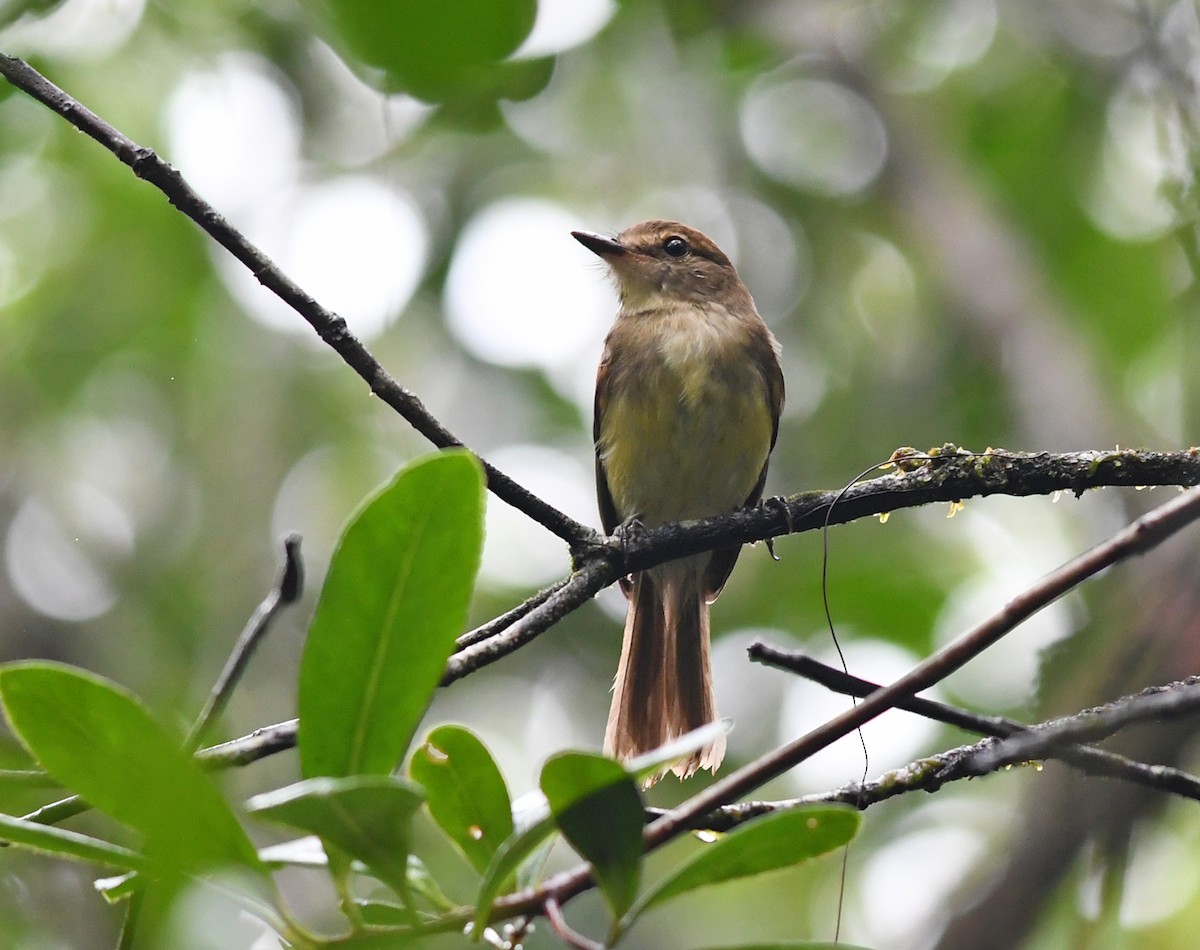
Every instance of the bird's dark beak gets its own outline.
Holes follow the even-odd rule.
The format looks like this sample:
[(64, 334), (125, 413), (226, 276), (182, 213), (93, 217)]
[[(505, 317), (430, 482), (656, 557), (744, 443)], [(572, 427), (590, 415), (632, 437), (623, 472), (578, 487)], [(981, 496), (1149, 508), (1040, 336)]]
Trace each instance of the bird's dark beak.
[(589, 250), (603, 258), (611, 258), (626, 254), (626, 249), (614, 239), (598, 234), (582, 231), (571, 231), (572, 236)]

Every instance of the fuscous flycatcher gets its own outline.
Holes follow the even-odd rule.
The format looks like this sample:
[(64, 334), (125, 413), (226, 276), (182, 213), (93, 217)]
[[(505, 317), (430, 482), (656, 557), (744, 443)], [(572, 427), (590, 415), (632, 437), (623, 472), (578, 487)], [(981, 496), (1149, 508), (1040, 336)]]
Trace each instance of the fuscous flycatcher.
[[(704, 234), (678, 223), (652, 219), (629, 228), (613, 238), (577, 231), (573, 236), (605, 261), (615, 278), (621, 303), (598, 370), (594, 416), (597, 488), (602, 521), (607, 532), (634, 521), (646, 527), (725, 514), (760, 501), (784, 398), (778, 346), (727, 256)], [(673, 561), (621, 580), (630, 604), (605, 740), (605, 753), (626, 760), (717, 719), (710, 670), (709, 604), (716, 599), (735, 565), (740, 545)], [(684, 779), (700, 768), (717, 769), (726, 750), (723, 737), (672, 767)]]

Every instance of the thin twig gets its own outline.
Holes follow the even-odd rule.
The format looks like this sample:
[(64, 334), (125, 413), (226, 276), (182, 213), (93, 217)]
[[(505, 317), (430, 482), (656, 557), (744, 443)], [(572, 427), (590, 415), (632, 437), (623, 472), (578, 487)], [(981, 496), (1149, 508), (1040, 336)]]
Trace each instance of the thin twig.
[(1164, 687), (1152, 687), (1134, 696), (1126, 697), (991, 743), (987, 749), (980, 752), (967, 767), (971, 774), (992, 771), (1007, 764), (1042, 758), (1053, 752), (1058, 755), (1061, 748), (1081, 741), (1088, 742), (1104, 738), (1132, 723), (1152, 719), (1168, 719), (1197, 714), (1200, 709), (1200, 678), (1193, 679)]
[[(793, 673), (840, 694), (862, 698), (882, 688), (879, 684), (852, 675), (818, 660), (800, 651), (781, 650), (762, 641), (754, 641), (747, 650), (748, 657), (753, 661)], [(943, 703), (918, 697), (914, 697), (896, 704), (895, 708), (902, 709), (970, 732), (1003, 738), (1027, 727), (1017, 721), (999, 716), (986, 716)]]
[[(256, 609), (244, 628), (202, 711), (182, 745), (185, 751), (193, 753), (205, 729), (224, 708), (254, 650), (279, 610), (300, 598), (303, 587), (303, 568), (299, 553), (300, 537), (293, 534), (284, 539), (285, 562), (278, 581)], [(253, 754), (251, 761), (295, 744), (295, 729), (293, 725), (290, 737), (280, 744), (279, 727), (268, 727), (240, 740), (197, 753), (197, 757), (211, 768), (243, 763), (237, 758)], [(91, 806), (77, 794), (47, 804), (21, 817), (25, 820), (50, 825), (56, 824), (89, 810)], [(236, 752), (225, 747), (236, 744)], [(258, 738), (269, 731), (270, 738)]]
[(47, 804), (31, 812), (21, 816), (22, 820), (48, 825), (53, 825), (90, 810), (91, 806), (78, 795), (73, 795)]
[(300, 554), (301, 537), (290, 533), (283, 541), (285, 560), (279, 579), (253, 613), (243, 629), (201, 712), (184, 741), (184, 749), (190, 753), (198, 747), (205, 731), (212, 721), (223, 712), (236, 685), (255, 650), (279, 611), (299, 599), (303, 591), (303, 564)]
[(540, 604), (502, 632), (461, 650), (449, 658), (441, 684), (445, 686), (515, 651), (538, 636), (615, 581), (623, 573), (608, 560), (588, 562)]
[(575, 931), (570, 927), (562, 913), (561, 908), (557, 900), (552, 896), (546, 899), (545, 908), (546, 916), (549, 923), (556, 936), (569, 946), (581, 950), (605, 950), (604, 945), (582, 935)]
[(780, 503), (750, 507), (724, 516), (660, 526), (628, 539), (617, 553), (609, 542), (598, 553), (604, 557), (619, 557), (622, 573), (638, 571), (686, 555), (798, 533), (937, 502), (953, 502), (996, 495), (1019, 497), (1070, 492), (1078, 497), (1091, 488), (1106, 486), (1191, 486), (1200, 484), (1200, 449), (1163, 453), (1117, 450), (1110, 452), (1051, 453), (1011, 453), (996, 449), (976, 454), (950, 445), (935, 456), (915, 452), (902, 462), (902, 469), (840, 489), (791, 495)]
[[(158, 188), (178, 210), (190, 218), (250, 270), (258, 281), (304, 318), (324, 341), (370, 386), (372, 392), (390, 406), (436, 447), (445, 448), (464, 444), (430, 413), (415, 394), (400, 385), (348, 329), (343, 318), (322, 306), (286, 276), (273, 262), (200, 197), (174, 168), (160, 159), (152, 149), (136, 144), (21, 60), (0, 54), (0, 75), (104, 146), (141, 178)], [(490, 491), (576, 548), (597, 542), (598, 532), (569, 518), (482, 459)]]
[(569, 578), (564, 578), (545, 588), (527, 599), (517, 606), (459, 637), (455, 643), (458, 653), (475, 644), (491, 638), (509, 627), (556, 594), (568, 583)]
[[(1200, 779), (1183, 770), (1140, 762), (1115, 753), (1081, 744), (1064, 743), (1052, 748), (1042, 748), (1043, 756), (1059, 759), (1087, 774), (1119, 779), (1200, 801)], [(1018, 742), (1034, 735), (1043, 736), (1067, 722), (1075, 722), (1079, 716), (1031, 726), (1003, 717), (981, 715), (953, 706), (915, 696), (895, 707), (973, 732), (998, 738), (1019, 737)], [(782, 651), (757, 641), (748, 650), (752, 659), (796, 673), (839, 693), (862, 697), (882, 688), (878, 685), (847, 674), (801, 653)], [(1005, 763), (1027, 760), (1031, 755), (1006, 754)], [(1186, 683), (1156, 688), (1156, 692), (1190, 684)], [(1089, 712), (1093, 714), (1111, 708), (1113, 704)], [(993, 766), (982, 771), (995, 771)], [(997, 750), (1001, 746), (987, 746)]]
[(298, 728), (298, 718), (262, 727), (247, 735), (196, 752), (196, 759), (205, 769), (216, 770), (247, 765), (276, 753), (293, 748), (296, 744)]

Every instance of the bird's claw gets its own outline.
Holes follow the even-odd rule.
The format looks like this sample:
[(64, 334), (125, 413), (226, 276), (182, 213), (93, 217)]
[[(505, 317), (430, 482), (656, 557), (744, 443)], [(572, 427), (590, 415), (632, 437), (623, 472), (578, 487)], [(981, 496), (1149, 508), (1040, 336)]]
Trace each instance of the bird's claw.
[[(781, 515), (787, 528), (789, 534), (794, 531), (794, 525), (788, 501), (784, 496), (776, 495), (764, 498), (759, 502), (758, 507), (767, 511), (773, 511)], [(764, 540), (771, 559), (776, 561), (780, 560), (774, 549), (774, 538), (768, 538)]]
[(647, 528), (638, 516), (632, 516), (621, 523), (614, 529), (613, 536), (620, 545), (623, 552), (630, 546), (635, 545), (646, 537)]

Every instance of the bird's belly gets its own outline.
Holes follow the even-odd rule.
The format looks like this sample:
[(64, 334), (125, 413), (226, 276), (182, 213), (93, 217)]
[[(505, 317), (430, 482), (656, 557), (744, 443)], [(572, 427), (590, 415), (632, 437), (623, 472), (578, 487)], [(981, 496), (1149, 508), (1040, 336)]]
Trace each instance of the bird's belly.
[(609, 404), (601, 434), (601, 456), (609, 488), (619, 518), (638, 517), (647, 525), (708, 517), (732, 511), (745, 503), (755, 487), (770, 449), (773, 424), (759, 373), (751, 368), (747, 373), (689, 379), (665, 372), (658, 378), (645, 379)]

